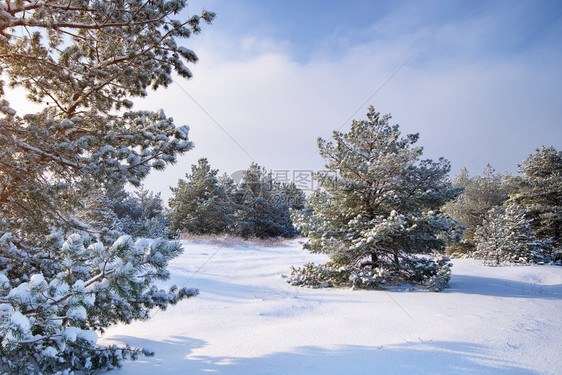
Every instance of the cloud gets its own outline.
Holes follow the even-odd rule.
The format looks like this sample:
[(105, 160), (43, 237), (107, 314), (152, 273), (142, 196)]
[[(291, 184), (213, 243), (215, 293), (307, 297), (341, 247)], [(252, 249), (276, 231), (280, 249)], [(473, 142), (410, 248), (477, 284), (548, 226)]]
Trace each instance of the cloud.
[[(179, 83), (258, 163), (272, 169), (322, 169), (322, 160), (315, 154), (317, 137), (329, 138), (333, 129), (349, 129), (347, 120), (367, 98), (380, 89), (370, 102), (381, 112), (391, 112), (404, 133), (419, 132), (426, 157), (435, 158), (443, 156), (452, 161), (454, 173), (466, 166), (474, 174), (480, 173), (489, 162), (499, 171), (515, 171), (517, 163), (539, 146), (552, 144), (559, 149), (562, 145), (562, 110), (556, 100), (562, 96), (561, 54), (544, 49), (533, 56), (522, 53), (509, 55), (482, 49), (488, 35), (497, 30), (495, 13), (455, 23), (423, 26), (407, 33), (398, 33), (399, 29), (413, 16), (392, 14), (361, 33), (373, 33), (373, 38), (356, 37), (363, 42), (353, 44), (353, 35), (330, 36), (322, 46), (348, 43), (344, 54), (333, 57), (319, 49), (306, 61), (297, 61), (292, 57), (290, 43), (256, 36), (250, 39), (239, 39), (214, 35), (214, 43), (208, 42), (198, 50), (201, 60), (194, 68), (195, 77), (192, 81)], [(208, 157), (213, 166), (228, 173), (247, 167), (252, 160), (233, 142), (176, 86), (165, 92), (154, 95), (147, 102), (161, 105), (181, 123), (190, 123), (196, 149), (184, 157), (178, 165), (148, 180), (159, 182), (148, 187), (162, 186), (162, 181), (173, 185), (199, 157)], [(381, 87), (413, 53), (413, 59), (387, 83)], [(367, 106), (359, 110), (355, 118), (363, 118)], [(215, 48), (216, 44), (230, 47), (226, 50)]]

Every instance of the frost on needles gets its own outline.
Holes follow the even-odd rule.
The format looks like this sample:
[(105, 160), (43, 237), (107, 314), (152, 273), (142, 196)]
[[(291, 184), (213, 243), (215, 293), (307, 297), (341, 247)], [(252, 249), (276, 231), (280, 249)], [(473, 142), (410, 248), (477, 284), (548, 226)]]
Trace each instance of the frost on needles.
[[(212, 21), (214, 14), (206, 11), (183, 20), (178, 19), (187, 5), (184, 0), (163, 0), (91, 1), (77, 0), (25, 1), (0, 1), (0, 72), (6, 81), (0, 81), (0, 373), (21, 374), (70, 373), (77, 370), (88, 373), (120, 366), (123, 359), (149, 353), (133, 348), (102, 347), (97, 344), (97, 333), (116, 323), (148, 318), (151, 308), (162, 308), (196, 294), (196, 290), (159, 289), (154, 282), (168, 279), (167, 263), (181, 252), (180, 245), (162, 240), (139, 241), (101, 224), (105, 221), (79, 214), (93, 211), (91, 197), (97, 192), (121, 187), (127, 183), (138, 186), (152, 169), (161, 170), (192, 147), (186, 126), (180, 128), (162, 111), (133, 110), (131, 98), (146, 96), (148, 88), (167, 87), (172, 81), (172, 71), (186, 79), (192, 75), (186, 65), (198, 61), (195, 53), (178, 43), (201, 30), (201, 23)], [(43, 106), (39, 113), (19, 114), (9, 105), (5, 84), (25, 89), (29, 100)]]
[(450, 276), (450, 264), (448, 259), (440, 255), (447, 241), (458, 240), (460, 233), (455, 222), (439, 211), (443, 205), (460, 194), (463, 188), (453, 188), (447, 177), (450, 167), (449, 162), (441, 157), (437, 162), (421, 159), (423, 148), (415, 146), (419, 134), (412, 134), (402, 137), (397, 125), (389, 125), (390, 115), (381, 115), (370, 106), (366, 120), (354, 120), (348, 133), (334, 132), (332, 141), (318, 140), (319, 152), (326, 162), (327, 172), (316, 175), (322, 188), (314, 192), (303, 212), (294, 212), (293, 219), (298, 230), (309, 238), (304, 247), (313, 252), (324, 253), (330, 256), (330, 261), (322, 265), (308, 264), (301, 268), (294, 268), (289, 280), (290, 284), (316, 287), (346, 285), (362, 288), (383, 288), (390, 285), (408, 283), (437, 292), (447, 286)]

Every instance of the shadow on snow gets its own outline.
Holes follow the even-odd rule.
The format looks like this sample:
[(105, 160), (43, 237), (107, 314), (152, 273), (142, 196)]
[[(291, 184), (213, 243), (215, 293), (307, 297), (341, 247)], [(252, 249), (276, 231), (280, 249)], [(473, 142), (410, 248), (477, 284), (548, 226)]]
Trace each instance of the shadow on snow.
[(126, 363), (123, 369), (111, 373), (120, 373), (137, 375), (152, 374), (201, 374), (205, 373), (230, 375), (301, 374), (321, 374), (325, 375), (350, 373), (357, 374), (451, 374), (475, 375), (488, 374), (533, 375), (538, 373), (488, 354), (485, 346), (459, 342), (435, 342), (413, 343), (375, 347), (347, 345), (333, 350), (324, 348), (307, 346), (298, 348), (293, 352), (288, 353), (282, 352), (259, 357), (248, 358), (232, 357), (212, 357), (191, 355), (194, 349), (205, 347), (207, 343), (201, 340), (184, 337), (174, 337), (164, 341), (155, 341), (127, 336), (116, 336), (109, 338), (156, 351), (155, 357)]
[(504, 279), (469, 275), (453, 275), (450, 282), (450, 287), (445, 289), (444, 293), (453, 293), (476, 294), (486, 296), (513, 298), (555, 299), (562, 299), (562, 284), (550, 285), (508, 280)]

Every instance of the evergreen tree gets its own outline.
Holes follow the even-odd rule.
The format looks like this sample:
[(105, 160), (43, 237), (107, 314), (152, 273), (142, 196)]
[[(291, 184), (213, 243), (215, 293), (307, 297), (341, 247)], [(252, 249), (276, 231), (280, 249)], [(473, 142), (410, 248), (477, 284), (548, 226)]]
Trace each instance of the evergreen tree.
[(164, 215), (164, 208), (160, 192), (156, 194), (147, 190), (142, 186), (131, 193), (127, 193), (123, 188), (120, 192), (114, 191), (110, 197), (111, 207), (117, 218), (120, 227), (122, 231), (135, 237), (161, 238), (171, 238), (175, 237), (167, 229), (170, 223), (166, 219)]
[(235, 193), (237, 186), (232, 177), (224, 173), (223, 175), (218, 178), (218, 183), (224, 190), (226, 195), (230, 200), (235, 194)]
[(122, 227), (120, 219), (113, 209), (111, 198), (103, 187), (99, 187), (96, 189), (92, 189), (87, 196), (83, 198), (82, 207), (76, 210), (75, 216), (83, 226), (83, 230), (95, 235), (103, 241), (107, 243), (116, 240), (122, 233)]
[(278, 204), (286, 204), (292, 210), (303, 210), (306, 200), (306, 196), (304, 192), (299, 188), (298, 188), (294, 182), (289, 183), (284, 183), (279, 185), (279, 195)]
[(252, 163), (248, 169), (244, 171), (242, 179), (237, 186), (232, 198), (236, 208), (235, 221), (235, 233), (245, 238), (252, 237), (264, 238), (283, 237), (293, 237), (297, 234), (293, 226), (289, 209), (301, 206), (304, 193), (293, 184), (282, 184), (275, 182), (270, 174), (256, 163)]
[(489, 210), (495, 207), (501, 206), (508, 198), (508, 194), (513, 190), (513, 185), (510, 181), (509, 176), (496, 173), (492, 167), (488, 164), (482, 176), (470, 177), (467, 170), (463, 169), (459, 175), (453, 180), (453, 186), (464, 188), (463, 193), (456, 199), (447, 203), (442, 209), (445, 213), (456, 220), (465, 227), (463, 234), (463, 241), (459, 243), (452, 243), (450, 251), (459, 251), (460, 248), (465, 250), (461, 252), (467, 252), (471, 253), (475, 249), (474, 238), (474, 234), (477, 229), (483, 222)]
[(545, 260), (541, 248), (542, 244), (537, 240), (534, 232), (531, 228), (531, 220), (526, 218), (525, 211), (520, 206), (512, 204), (506, 207), (500, 206), (491, 209), (486, 216), (483, 222), (477, 229), (474, 235), (474, 240), (476, 244), (476, 250), (473, 255), (477, 259), (483, 259), (487, 265), (498, 265), (503, 262), (524, 263), (539, 262)]
[(188, 138), (188, 127), (178, 127), (162, 112), (132, 111), (132, 97), (145, 96), (149, 87), (155, 89), (170, 84), (172, 71), (188, 79), (192, 74), (183, 62), (195, 62), (197, 58), (193, 51), (178, 45), (178, 41), (200, 31), (200, 21), (210, 22), (215, 14), (207, 12), (184, 21), (173, 19), (187, 4), (182, 0), (143, 1), (22, 0), (0, 2), (0, 71), (11, 86), (20, 86), (27, 90), (29, 100), (41, 104), (44, 109), (39, 113), (22, 116), (10, 107), (4, 91), (4, 82), (0, 80), (0, 286), (0, 369), (7, 373), (68, 373), (76, 369), (87, 373), (120, 365), (124, 357), (138, 355), (139, 350), (97, 346), (95, 330), (100, 331), (112, 324), (147, 318), (150, 309), (167, 305), (196, 294), (192, 289), (161, 291), (154, 282), (168, 278), (167, 262), (181, 252), (180, 245), (159, 240), (135, 242), (125, 235), (112, 242), (99, 234), (100, 230), (77, 220), (78, 210), (98, 211), (102, 220), (88, 219), (93, 226), (103, 226), (105, 198), (93, 196), (99, 186), (111, 187), (131, 183), (138, 186), (151, 169), (162, 169), (193, 146)]
[(562, 152), (557, 150), (553, 147), (543, 147), (536, 150), (535, 154), (529, 155), (518, 169), (525, 177), (516, 179), (516, 189), (510, 196), (509, 202), (522, 206), (526, 211), (526, 217), (531, 220), (531, 226), (540, 240), (550, 240), (553, 247), (553, 260), (562, 260)]
[(106, 242), (116, 239), (120, 234), (125, 233), (135, 237), (144, 237), (155, 238), (159, 237), (170, 238), (170, 233), (165, 229), (169, 224), (164, 217), (162, 200), (160, 195), (147, 190), (142, 186), (130, 193), (126, 192), (123, 185), (109, 187), (100, 186), (90, 192), (88, 197), (84, 198), (84, 207), (75, 214), (91, 233), (98, 232), (100, 237), (106, 238)]
[(290, 282), (295, 284), (324, 285), (336, 285), (350, 282), (357, 287), (380, 287), (388, 283), (412, 282), (438, 291), (446, 286), (450, 272), (446, 259), (435, 259), (419, 258), (415, 254), (443, 250), (446, 238), (454, 236), (454, 223), (439, 211), (444, 204), (458, 195), (462, 189), (452, 187), (447, 177), (451, 165), (444, 158), (435, 163), (431, 160), (420, 160), (422, 148), (413, 146), (418, 139), (417, 133), (401, 139), (398, 125), (389, 125), (390, 115), (382, 116), (370, 106), (366, 120), (353, 121), (350, 132), (344, 134), (334, 131), (333, 142), (327, 142), (322, 139), (318, 142), (320, 153), (325, 159), (328, 172), (319, 174), (318, 179), (322, 190), (316, 191), (309, 201), (310, 213), (294, 214), (297, 229), (309, 238), (304, 247), (310, 251), (330, 254), (330, 260), (326, 265), (315, 267), (311, 265), (294, 271)]
[(242, 179), (238, 185), (233, 197), (233, 200), (236, 205), (236, 222), (235, 233), (245, 238), (252, 237), (266, 238), (280, 236), (283, 232), (282, 213), (275, 204), (274, 181), (264, 168), (254, 163), (252, 163), (248, 169), (244, 171)]
[(213, 234), (229, 232), (232, 224), (233, 208), (225, 189), (218, 181), (216, 176), (218, 171), (211, 169), (207, 159), (203, 158), (198, 161), (198, 165), (192, 165), (191, 174), (186, 174), (186, 181), (179, 179), (177, 187), (171, 188), (173, 194), (169, 201), (170, 210), (167, 217), (171, 224), (171, 230), (178, 232), (184, 231), (195, 234)]
[(186, 175), (187, 179), (178, 181), (178, 186), (172, 189), (173, 195), (169, 202), (170, 210), (166, 218), (170, 219), (172, 231), (184, 231), (195, 234), (207, 234), (230, 233), (244, 238), (255, 237), (261, 238), (292, 237), (297, 234), (290, 217), (290, 209), (302, 209), (305, 198), (304, 193), (293, 184), (282, 184), (275, 182), (265, 169), (254, 163), (243, 173), (241, 181), (237, 184), (227, 175), (217, 178), (217, 170), (212, 170), (206, 159), (200, 159), (198, 166), (192, 166), (192, 175)]

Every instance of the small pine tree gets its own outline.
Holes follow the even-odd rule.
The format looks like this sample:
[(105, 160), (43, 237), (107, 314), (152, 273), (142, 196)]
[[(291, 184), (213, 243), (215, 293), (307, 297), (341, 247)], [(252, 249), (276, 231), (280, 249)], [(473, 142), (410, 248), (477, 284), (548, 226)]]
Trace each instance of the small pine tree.
[(482, 224), (476, 230), (474, 236), (474, 240), (476, 244), (476, 250), (473, 255), (477, 259), (482, 259), (486, 265), (499, 265), (503, 262), (521, 263), (528, 264), (526, 263), (540, 262), (545, 260), (541, 250), (542, 243), (537, 240), (534, 232), (531, 227), (531, 220), (527, 219), (525, 210), (519, 206), (513, 204), (506, 207), (502, 206), (491, 209), (486, 216)]
[(304, 192), (293, 182), (289, 183), (284, 183), (279, 185), (279, 191), (278, 195), (280, 199), (276, 200), (280, 204), (286, 204), (292, 210), (300, 210), (304, 209), (305, 204), (306, 200), (306, 196)]
[(553, 260), (562, 260), (562, 151), (558, 151), (553, 147), (543, 147), (536, 150), (535, 154), (529, 155), (519, 168), (524, 177), (515, 179), (516, 188), (510, 196), (509, 202), (522, 206), (526, 211), (526, 217), (532, 220), (531, 226), (540, 240), (551, 241), (553, 249)]
[(219, 170), (212, 170), (207, 158), (202, 158), (191, 169), (191, 174), (186, 174), (186, 180), (179, 180), (177, 187), (171, 188), (173, 194), (169, 201), (169, 210), (167, 217), (171, 224), (171, 231), (180, 232), (184, 231), (194, 234), (216, 234), (230, 231), (233, 219), (233, 207), (224, 187), (219, 182), (216, 176)]
[(107, 193), (106, 187), (99, 187), (92, 190), (88, 196), (83, 199), (81, 208), (77, 210), (75, 216), (83, 225), (82, 229), (87, 231), (92, 234), (94, 233), (106, 243), (116, 240), (122, 233), (122, 227), (120, 219), (113, 209), (111, 197)]
[(293, 198), (299, 196), (299, 189), (295, 190), (296, 186), (284, 186), (274, 181), (271, 175), (267, 173), (266, 169), (252, 162), (250, 167), (246, 170), (232, 197), (236, 207), (235, 226), (235, 233), (245, 238), (250, 237), (266, 238), (279, 237), (292, 237), (296, 234), (291, 221), (289, 209), (289, 193)]
[(463, 169), (459, 175), (453, 180), (453, 186), (464, 188), (463, 193), (456, 199), (447, 203), (442, 209), (445, 213), (459, 222), (459, 224), (465, 227), (463, 234), (463, 241), (451, 244), (448, 250), (450, 252), (456, 252), (469, 254), (473, 252), (475, 248), (474, 240), (474, 234), (476, 230), (483, 222), (489, 210), (495, 207), (501, 206), (508, 198), (508, 194), (514, 189), (509, 176), (496, 173), (492, 167), (488, 165), (481, 176), (470, 177), (467, 170)]
[[(400, 138), (399, 125), (389, 126), (390, 115), (382, 116), (370, 106), (366, 120), (353, 121), (350, 132), (344, 134), (334, 131), (332, 143), (319, 139), (320, 154), (326, 159), (328, 173), (319, 173), (318, 178), (322, 190), (316, 191), (308, 202), (308, 210), (292, 215), (298, 230), (309, 238), (304, 247), (310, 251), (330, 254), (330, 261), (322, 267), (321, 275), (329, 275), (329, 284), (336, 285), (347, 283), (360, 287), (379, 287), (392, 283), (409, 282), (438, 290), (447, 284), (449, 272), (447, 260), (431, 260), (420, 258), (414, 254), (443, 250), (446, 238), (455, 237), (454, 222), (438, 211), (444, 204), (457, 196), (462, 190), (452, 187), (447, 177), (451, 165), (444, 158), (436, 162), (429, 160), (420, 160), (422, 149), (414, 146), (419, 136), (415, 134)], [(307, 269), (296, 269), (289, 281), (298, 284), (304, 279), (311, 280), (310, 267)], [(326, 284), (326, 280), (315, 280), (311, 284)]]
[(111, 201), (111, 207), (117, 216), (122, 231), (134, 237), (160, 238), (175, 238), (174, 234), (168, 231), (169, 222), (165, 219), (163, 203), (160, 193), (154, 193), (147, 190), (142, 186), (131, 193), (118, 194), (118, 196), (124, 196), (123, 200), (119, 201), (114, 198)]

